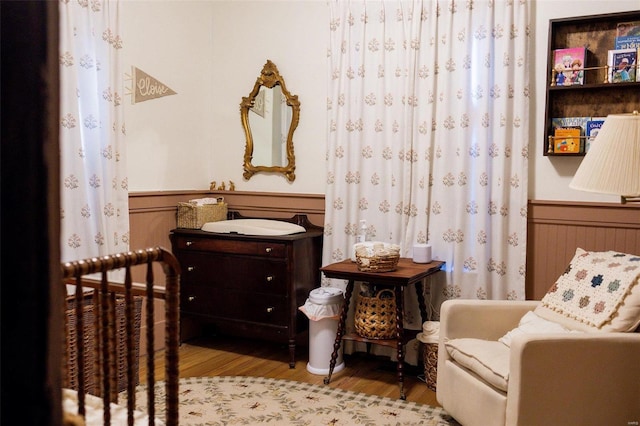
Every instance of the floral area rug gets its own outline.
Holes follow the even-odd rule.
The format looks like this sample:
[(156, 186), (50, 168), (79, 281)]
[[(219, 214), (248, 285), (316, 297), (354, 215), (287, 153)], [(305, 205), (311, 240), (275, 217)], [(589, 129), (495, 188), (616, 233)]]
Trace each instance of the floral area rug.
[[(376, 425), (459, 425), (443, 409), (401, 400), (369, 395), (323, 386), (286, 380), (254, 377), (229, 376), (227, 377), (202, 377), (181, 379), (179, 384), (180, 414), (180, 425), (257, 425), (261, 424), (284, 425)], [(146, 399), (145, 389), (141, 388), (137, 393), (136, 399), (142, 407)], [(163, 401), (164, 383), (160, 383), (157, 390), (158, 400)], [(164, 407), (157, 406), (156, 414), (161, 420)]]

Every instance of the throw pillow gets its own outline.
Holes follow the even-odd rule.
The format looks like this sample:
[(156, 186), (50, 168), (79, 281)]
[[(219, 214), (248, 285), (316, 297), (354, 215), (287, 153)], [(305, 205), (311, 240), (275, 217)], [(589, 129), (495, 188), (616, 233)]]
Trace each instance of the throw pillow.
[(640, 277), (640, 256), (611, 251), (603, 252), (589, 252), (578, 248), (567, 269), (542, 299), (540, 305), (533, 311), (542, 318), (559, 323), (569, 329), (587, 331), (627, 332), (635, 330), (640, 323), (640, 285), (638, 281)]

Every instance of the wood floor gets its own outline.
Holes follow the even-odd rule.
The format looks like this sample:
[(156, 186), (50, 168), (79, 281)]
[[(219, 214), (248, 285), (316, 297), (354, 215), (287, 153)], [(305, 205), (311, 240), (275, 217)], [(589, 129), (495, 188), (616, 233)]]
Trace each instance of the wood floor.
[[(308, 357), (308, 348), (298, 346), (295, 369), (289, 368), (287, 346), (275, 343), (220, 336), (191, 340), (182, 344), (180, 348), (180, 377), (219, 376), (253, 376), (292, 380), (325, 386), (323, 382), (325, 376), (310, 374), (306, 368)], [(399, 398), (396, 364), (388, 359), (362, 353), (344, 356), (345, 368), (341, 371), (333, 374), (331, 381), (327, 386), (359, 392), (393, 398)], [(434, 394), (424, 383), (424, 373), (423, 368), (406, 365), (404, 372), (404, 383), (406, 400), (439, 407)], [(156, 375), (162, 376), (162, 354), (156, 354)], [(143, 360), (141, 369), (145, 364)]]

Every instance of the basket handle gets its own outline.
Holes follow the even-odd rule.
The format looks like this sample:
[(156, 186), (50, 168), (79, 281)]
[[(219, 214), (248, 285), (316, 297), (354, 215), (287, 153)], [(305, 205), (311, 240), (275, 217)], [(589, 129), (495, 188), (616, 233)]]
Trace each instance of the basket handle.
[(390, 292), (391, 294), (391, 298), (395, 299), (395, 292), (390, 289), (386, 288), (388, 289), (383, 289), (377, 292), (376, 297), (376, 298), (381, 299), (382, 299), (382, 297), (383, 293)]

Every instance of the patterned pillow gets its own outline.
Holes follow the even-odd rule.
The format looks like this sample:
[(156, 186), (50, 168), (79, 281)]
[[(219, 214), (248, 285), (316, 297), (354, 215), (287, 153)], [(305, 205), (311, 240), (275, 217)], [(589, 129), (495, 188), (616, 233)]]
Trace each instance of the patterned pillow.
[(568, 328), (586, 331), (596, 330), (614, 332), (634, 331), (640, 323), (640, 256), (631, 255), (612, 251), (604, 252), (589, 252), (579, 248), (566, 270), (543, 298), (534, 312), (544, 319), (558, 322)]

